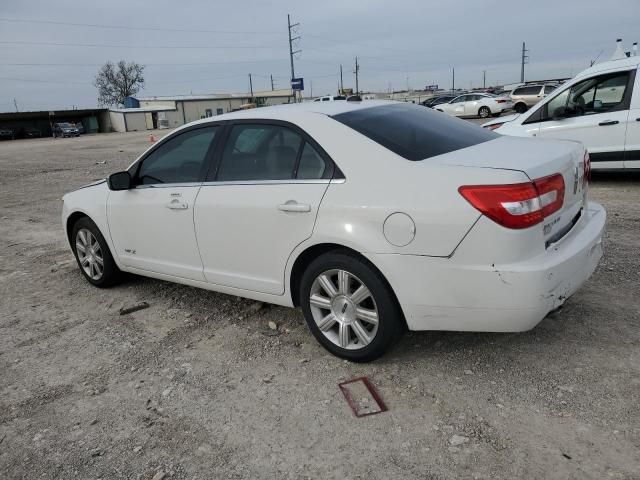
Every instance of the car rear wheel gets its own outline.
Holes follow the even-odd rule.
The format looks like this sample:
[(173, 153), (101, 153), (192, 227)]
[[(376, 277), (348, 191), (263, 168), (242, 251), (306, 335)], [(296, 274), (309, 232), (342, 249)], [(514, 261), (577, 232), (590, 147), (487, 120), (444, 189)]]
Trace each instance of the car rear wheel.
[(491, 110), (486, 106), (481, 106), (478, 112), (479, 117), (482, 118), (488, 118), (491, 114)]
[(522, 114), (522, 113), (526, 112), (527, 108), (527, 106), (523, 103), (519, 103), (514, 106), (514, 110), (518, 113)]
[(118, 283), (121, 278), (121, 272), (115, 263), (105, 240), (95, 223), (87, 217), (78, 220), (74, 225), (71, 238), (72, 248), (78, 264), (83, 275), (93, 285), (101, 288), (110, 286)]
[(389, 287), (373, 266), (348, 253), (334, 252), (321, 255), (309, 265), (302, 277), (300, 293), (300, 302), (307, 324), (317, 340), (330, 352), (339, 357), (359, 362), (374, 360), (384, 354), (399, 337), (403, 329), (402, 314), (395, 298)]

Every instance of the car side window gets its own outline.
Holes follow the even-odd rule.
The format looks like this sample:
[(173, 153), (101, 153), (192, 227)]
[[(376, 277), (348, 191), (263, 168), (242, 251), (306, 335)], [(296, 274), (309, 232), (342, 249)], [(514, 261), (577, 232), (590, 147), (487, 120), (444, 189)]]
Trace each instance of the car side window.
[(590, 78), (576, 84), (564, 91), (547, 103), (545, 115), (547, 119), (571, 116), (579, 116), (606, 112), (618, 109), (622, 106), (624, 100), (629, 78), (629, 71), (613, 73)]
[(466, 101), (466, 95), (463, 95), (456, 98), (451, 102), (453, 103), (460, 103)]
[(547, 95), (554, 91), (556, 87), (552, 85), (548, 85), (544, 87), (544, 94)]
[(207, 166), (207, 153), (218, 129), (216, 125), (192, 130), (182, 133), (162, 143), (143, 160), (139, 168), (136, 178), (136, 183), (144, 185), (198, 182), (203, 179)]
[(224, 148), (217, 174), (217, 181), (243, 181), (280, 180), (293, 178), (294, 171), (299, 151), (303, 141), (301, 136), (287, 127), (275, 125), (259, 125), (244, 124), (233, 126)]
[(305, 142), (300, 159), (296, 177), (298, 179), (320, 179), (324, 177), (326, 166), (325, 161), (309, 143)]

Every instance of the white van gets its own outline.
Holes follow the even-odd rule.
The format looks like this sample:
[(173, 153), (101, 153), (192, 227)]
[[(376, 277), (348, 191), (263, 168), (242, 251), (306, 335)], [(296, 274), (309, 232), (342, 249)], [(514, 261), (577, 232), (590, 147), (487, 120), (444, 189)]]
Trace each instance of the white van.
[(507, 116), (488, 122), (482, 125), (503, 135), (542, 137), (581, 141), (589, 151), (592, 169), (640, 169), (640, 77), (637, 73), (640, 62), (640, 56), (631, 56), (594, 65), (559, 87), (525, 113)]

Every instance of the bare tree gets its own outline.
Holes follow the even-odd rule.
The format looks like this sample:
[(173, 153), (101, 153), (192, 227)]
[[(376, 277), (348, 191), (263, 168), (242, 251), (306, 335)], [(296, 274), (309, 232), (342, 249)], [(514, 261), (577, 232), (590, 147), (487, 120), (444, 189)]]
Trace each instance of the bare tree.
[(143, 76), (144, 66), (134, 62), (128, 63), (121, 59), (117, 64), (109, 62), (102, 66), (95, 79), (94, 84), (98, 90), (98, 102), (101, 106), (122, 105), (125, 97), (135, 95), (144, 85), (144, 78)]

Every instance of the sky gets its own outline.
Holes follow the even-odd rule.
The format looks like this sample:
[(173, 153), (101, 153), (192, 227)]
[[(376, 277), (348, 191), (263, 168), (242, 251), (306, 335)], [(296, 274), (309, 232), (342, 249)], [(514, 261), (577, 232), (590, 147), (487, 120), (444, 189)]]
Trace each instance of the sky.
[(517, 82), (520, 78), (521, 42), (526, 42), (529, 58), (526, 67), (526, 80), (569, 77), (588, 67), (592, 60), (607, 61), (615, 47), (615, 38), (623, 38), (626, 51), (640, 38), (640, 0), (438, 0), (299, 0), (295, 1), (265, 0), (110, 0), (105, 2), (93, 0), (0, 0), (0, 112), (15, 111), (14, 98), (20, 111), (96, 107), (97, 93), (93, 80), (102, 63), (124, 59), (145, 65), (145, 86), (138, 96), (194, 94), (248, 91), (251, 72), (254, 91), (271, 89), (271, 74), (276, 88), (288, 88), (290, 76), (287, 13), (297, 25), (295, 32), (295, 75), (305, 79), (305, 96), (337, 93), (342, 63), (344, 87), (355, 87), (354, 58), (359, 56), (359, 87), (364, 91), (419, 89), (435, 84), (450, 89), (454, 67), (456, 88), (482, 87), (486, 70), (486, 86)]

